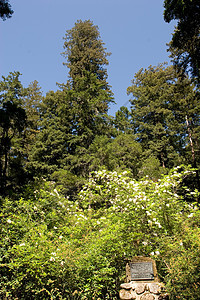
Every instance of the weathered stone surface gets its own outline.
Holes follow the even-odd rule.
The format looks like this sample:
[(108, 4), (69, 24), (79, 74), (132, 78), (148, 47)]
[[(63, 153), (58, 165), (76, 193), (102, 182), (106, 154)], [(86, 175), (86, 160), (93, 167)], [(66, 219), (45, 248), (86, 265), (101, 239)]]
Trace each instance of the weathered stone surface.
[(132, 284), (130, 283), (124, 283), (119, 286), (123, 289), (131, 289), (132, 288)]
[(124, 289), (120, 290), (119, 294), (120, 298), (120, 299), (125, 300), (137, 299), (136, 298), (136, 297), (132, 291), (131, 290), (127, 290)]
[(146, 284), (142, 283), (137, 283), (137, 285), (135, 285), (135, 291), (137, 294), (141, 294), (145, 292), (146, 288)]
[(154, 283), (150, 283), (149, 285), (149, 289), (150, 293), (157, 294), (157, 295), (161, 293), (161, 286), (158, 284)]
[(132, 290), (135, 290), (136, 286), (137, 288), (138, 283), (132, 282), (133, 281), (130, 282)]
[(155, 300), (155, 298), (152, 294), (148, 293), (143, 294), (140, 298), (140, 300)]

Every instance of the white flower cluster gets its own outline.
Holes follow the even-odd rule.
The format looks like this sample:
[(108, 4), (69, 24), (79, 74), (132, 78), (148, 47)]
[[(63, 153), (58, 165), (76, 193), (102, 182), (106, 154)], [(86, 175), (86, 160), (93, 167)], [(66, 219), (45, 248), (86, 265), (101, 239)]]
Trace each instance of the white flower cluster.
[[(183, 210), (183, 203), (179, 200), (181, 199), (177, 192), (177, 187), (184, 175), (189, 174), (189, 171), (181, 172), (179, 167), (171, 174), (167, 175), (155, 182), (146, 177), (143, 181), (137, 181), (127, 176), (127, 173), (117, 174), (117, 172), (109, 172), (105, 170), (95, 172), (90, 178), (88, 182), (80, 192), (80, 202), (89, 208), (93, 204), (97, 203), (103, 207), (104, 214), (106, 214), (112, 218), (117, 218), (122, 222), (127, 222), (133, 229), (136, 228), (145, 231), (147, 227), (150, 233), (151, 231), (151, 236), (158, 237), (163, 233), (167, 233), (170, 228), (177, 225), (179, 221), (183, 216), (190, 218), (193, 218), (194, 208), (191, 204), (185, 204), (184, 213)], [(100, 233), (104, 228), (104, 223), (100, 218), (95, 221), (93, 226), (97, 226)], [(158, 250), (154, 251), (154, 255), (159, 255)], [(79, 214), (77, 214), (77, 218), (84, 218)]]

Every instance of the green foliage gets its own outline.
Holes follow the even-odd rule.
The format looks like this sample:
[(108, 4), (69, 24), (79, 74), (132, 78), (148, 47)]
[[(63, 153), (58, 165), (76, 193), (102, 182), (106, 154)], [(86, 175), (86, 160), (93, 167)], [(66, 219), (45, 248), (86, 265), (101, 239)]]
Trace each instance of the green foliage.
[(140, 161), (142, 150), (141, 145), (134, 140), (134, 136), (131, 134), (121, 134), (114, 138), (110, 138), (106, 136), (96, 136), (93, 142), (90, 146), (85, 156), (84, 156), (86, 164), (87, 162), (89, 171), (96, 171), (100, 169), (106, 169), (110, 171), (114, 171), (115, 170), (119, 172), (126, 170), (132, 173), (132, 175), (136, 178), (138, 174), (138, 170), (141, 162)]
[(88, 150), (90, 161), (89, 169), (91, 173), (91, 171), (95, 171), (104, 168), (102, 169), (107, 169), (109, 164), (109, 160), (110, 154), (108, 150), (109, 146), (111, 142), (111, 138), (105, 135), (100, 135), (102, 136), (96, 136), (94, 140), (90, 146)]
[[(63, 294), (68, 294), (68, 284), (70, 284), (70, 275), (73, 271), (73, 262), (70, 267), (70, 261), (73, 256), (73, 251), (69, 249), (67, 245), (64, 246), (63, 239), (68, 235), (66, 229), (69, 225), (68, 220), (69, 209), (71, 215), (76, 209), (74, 205), (66, 199), (61, 199), (57, 191), (48, 184), (44, 188), (34, 192), (35, 197), (29, 201), (22, 199), (15, 205), (10, 201), (6, 200), (1, 211), (1, 219), (3, 219), (1, 234), (1, 240), (4, 241), (1, 245), (1, 273), (6, 282), (1, 282), (1, 293), (12, 299), (18, 297), (22, 299), (32, 298), (37, 299), (63, 299), (60, 295), (62, 290), (65, 290)], [(69, 257), (68, 265), (63, 261)], [(62, 236), (62, 226), (65, 236)], [(68, 283), (64, 281), (67, 276)], [(73, 281), (71, 283), (70, 290), (73, 285)], [(74, 222), (72, 217), (70, 222)]]
[(154, 180), (158, 180), (161, 176), (163, 174), (167, 173), (166, 169), (160, 166), (160, 162), (159, 159), (152, 155), (151, 156), (147, 158), (142, 160), (141, 162), (141, 166), (139, 170), (139, 174), (138, 174), (140, 178), (146, 177), (147, 175), (150, 179)]
[[(11, 189), (16, 193), (11, 197), (1, 197), (0, 216), (1, 223), (0, 236), (0, 299), (86, 299), (90, 300), (97, 299), (117, 300), (120, 285), (125, 279), (125, 261), (135, 256), (152, 256), (157, 262), (159, 275), (166, 285), (172, 299), (198, 299), (200, 292), (199, 279), (200, 253), (199, 210), (198, 202), (200, 195), (195, 186), (199, 187), (198, 169), (183, 166), (170, 169), (183, 162), (196, 167), (200, 161), (199, 152), (199, 91), (186, 76), (177, 76), (173, 67), (150, 67), (137, 73), (128, 91), (132, 96), (130, 113), (126, 107), (121, 107), (114, 119), (108, 116), (109, 105), (113, 100), (113, 95), (107, 81), (107, 53), (97, 28), (90, 20), (84, 21), (78, 20), (72, 29), (67, 31), (64, 44), (65, 65), (69, 68), (69, 78), (66, 84), (60, 85), (61, 90), (55, 92), (51, 91), (43, 98), (38, 82), (34, 81), (25, 90), (21, 85), (18, 72), (12, 73), (0, 83), (0, 187), (3, 196)], [(187, 1), (165, 1), (165, 17), (167, 21), (179, 15), (181, 24), (185, 17)], [(191, 5), (196, 5), (196, 1), (190, 1)], [(183, 14), (178, 14), (184, 6)]]
[(76, 79), (79, 77), (84, 77), (85, 71), (95, 75), (98, 80), (104, 80), (107, 76), (107, 72), (104, 66), (108, 65), (108, 61), (106, 57), (111, 54), (106, 52), (106, 47), (105, 49), (104, 44), (100, 38), (98, 27), (94, 25), (92, 21), (88, 20), (85, 21), (79, 20), (75, 24), (75, 26), (71, 29), (66, 32), (64, 47), (65, 51), (62, 53), (65, 58), (67, 58), (68, 63), (63, 63), (70, 69), (69, 74), (72, 79), (75, 87), (76, 85)]
[(53, 173), (51, 177), (55, 182), (56, 186), (59, 191), (61, 191), (62, 195), (69, 196), (70, 199), (72, 200), (77, 198), (77, 190), (80, 190), (85, 180), (82, 178), (80, 178), (69, 171), (70, 170), (64, 169), (58, 169)]
[[(165, 281), (173, 299), (179, 294), (184, 299), (195, 299), (199, 292), (198, 278), (199, 256), (199, 210), (195, 202), (198, 196), (197, 191), (186, 190), (193, 198), (193, 204), (188, 204), (178, 194), (179, 186), (184, 178), (195, 171), (182, 167), (175, 170), (156, 182), (146, 177), (140, 181), (133, 180), (127, 172), (120, 174), (103, 170), (98, 172), (94, 172), (81, 191), (77, 202), (71, 202), (67, 197), (63, 197), (55, 187), (55, 183), (42, 181), (38, 189), (32, 191), (26, 199), (21, 198), (17, 203), (5, 198), (1, 210), (1, 228), (0, 261), (1, 271), (0, 296), (10, 299), (72, 299), (118, 299), (119, 284), (125, 280), (125, 261), (136, 255), (152, 256), (158, 263), (159, 276)], [(187, 281), (189, 275), (191, 280)]]
[(26, 115), (25, 111), (23, 107), (23, 100), (24, 90), (20, 81), (19, 80), (20, 72), (15, 72), (10, 74), (6, 77), (2, 77), (3, 79), (0, 83), (0, 193), (5, 195), (6, 189), (15, 186), (19, 186), (19, 177), (24, 178), (23, 161), (23, 133), (26, 123)]
[[(186, 220), (181, 226), (180, 235), (173, 237), (168, 237), (165, 241), (162, 251), (163, 255), (163, 262), (168, 272), (165, 271), (167, 280), (167, 288), (171, 295), (171, 299), (191, 299), (195, 300), (198, 299), (200, 291), (200, 277), (199, 273), (200, 263), (199, 255), (200, 251), (200, 242), (199, 219), (199, 211), (197, 211), (188, 215), (189, 220)], [(161, 246), (163, 243), (161, 241)]]
[[(195, 150), (196, 156), (195, 160), (198, 160), (198, 139), (199, 133), (195, 134), (199, 131), (199, 101), (194, 86), (187, 77), (180, 79), (176, 74), (172, 66), (166, 67), (162, 64), (157, 67), (150, 67), (144, 70), (142, 69), (136, 74), (131, 86), (127, 88), (128, 94), (132, 94), (131, 105), (131, 121), (137, 140), (141, 143), (144, 153), (145, 160), (150, 156), (154, 156), (159, 159), (160, 165), (164, 168), (171, 168), (184, 162), (191, 164), (195, 167), (193, 153)], [(193, 139), (193, 145), (190, 143)]]
[(123, 106), (116, 112), (116, 113), (114, 121), (114, 124), (118, 131), (125, 133), (131, 133), (132, 130), (131, 126), (130, 117), (131, 115), (127, 107)]
[[(89, 172), (90, 156), (88, 149), (97, 136), (105, 135), (110, 136), (110, 121), (107, 114), (110, 102), (113, 102), (113, 96), (107, 81), (107, 71), (105, 67), (108, 63), (106, 50), (102, 41), (97, 27), (90, 21), (78, 21), (72, 29), (67, 31), (65, 38), (63, 55), (67, 59), (70, 77), (66, 84), (60, 85), (61, 91), (53, 92), (49, 92), (44, 99), (40, 109), (41, 117), (39, 124), (39, 131), (35, 145), (33, 145), (30, 155), (30, 169), (40, 173), (50, 178), (53, 173), (58, 178), (58, 172), (66, 172), (68, 178), (66, 184), (71, 185), (75, 177), (79, 183), (75, 186), (80, 186), (82, 181), (82, 177), (87, 177)], [(69, 191), (72, 189), (75, 191), (76, 187), (69, 186), (64, 188)], [(69, 174), (72, 174), (72, 179), (69, 180)]]
[(34, 143), (30, 152), (30, 160), (29, 167), (36, 171), (38, 173), (47, 174), (51, 174), (55, 171), (61, 167), (63, 167), (66, 162), (66, 156), (68, 152), (70, 152), (68, 139), (70, 135), (70, 116), (71, 112), (66, 98), (66, 93), (59, 91), (56, 92), (50, 91), (43, 100), (40, 106), (40, 110), (39, 111), (41, 115), (38, 124), (38, 130), (37, 137)]
[[(23, 105), (26, 112), (27, 120), (27, 126), (26, 130), (27, 135), (30, 135), (29, 139), (33, 141), (35, 141), (35, 136), (38, 131), (39, 124), (40, 118), (40, 111), (43, 99), (41, 89), (38, 82), (36, 80), (29, 84), (29, 85), (26, 91), (23, 101)], [(29, 143), (26, 144), (30, 144), (30, 140)]]
[(112, 139), (112, 141), (108, 146), (109, 159), (108, 166), (108, 170), (120, 172), (127, 170), (131, 171), (131, 174), (132, 172), (134, 178), (137, 178), (138, 173), (138, 169), (140, 165), (140, 162), (142, 151), (141, 145), (137, 142), (135, 140), (133, 135), (131, 134), (120, 134), (114, 139)]
[(12, 11), (11, 6), (9, 3), (9, 0), (0, 0), (0, 18), (4, 19), (2, 20), (6, 20), (6, 19), (11, 17), (13, 13), (13, 9)]
[[(80, 195), (83, 207), (88, 207), (89, 211), (94, 210), (99, 213), (101, 211), (102, 215), (99, 221), (99, 226), (103, 221), (104, 227), (100, 229), (104, 238), (108, 235), (107, 245), (113, 244), (107, 254), (114, 249), (116, 255), (120, 251), (117, 264), (123, 265), (123, 259), (132, 257), (136, 255), (153, 256), (158, 263), (159, 272), (159, 276), (166, 282), (168, 290), (171, 294), (172, 299), (180, 295), (185, 299), (197, 299), (199, 294), (199, 264), (198, 260), (199, 252), (199, 211), (196, 204), (188, 205), (177, 193), (182, 180), (190, 174), (187, 169), (181, 173), (178, 167), (174, 172), (165, 176), (157, 182), (152, 181), (147, 178), (139, 182), (131, 180), (131, 178), (120, 175), (115, 172), (111, 173), (104, 171), (96, 173), (90, 180), (88, 184), (83, 190)], [(198, 192), (186, 190), (193, 195), (193, 201), (196, 201), (198, 197)], [(101, 245), (105, 245), (100, 236), (98, 239)], [(187, 284), (188, 277), (190, 273), (191, 280)], [(117, 244), (113, 246), (115, 239)], [(188, 240), (186, 244), (183, 240)], [(179, 250), (181, 245), (182, 251)]]
[(147, 69), (142, 69), (136, 74), (131, 86), (126, 90), (133, 95), (133, 99), (130, 100), (131, 104), (131, 114), (133, 127), (138, 139), (141, 143), (144, 149), (148, 151), (147, 156), (152, 154), (157, 157), (160, 161), (161, 166), (167, 167), (168, 157), (168, 149), (174, 153), (174, 144), (172, 139), (175, 135), (175, 131), (172, 131), (170, 127), (171, 119), (174, 118), (170, 108), (169, 107), (173, 91), (173, 83), (175, 80), (173, 67), (169, 67), (165, 69), (163, 65), (156, 67), (151, 66)]
[(178, 22), (177, 26), (173, 34), (169, 49), (171, 51), (174, 62), (178, 69), (184, 73), (185, 71), (189, 71), (196, 80), (199, 85), (200, 81), (200, 58), (199, 54), (200, 48), (200, 8), (198, 0), (164, 0), (164, 18), (166, 22), (170, 22), (172, 20), (177, 20)]
[(80, 20), (76, 22), (74, 27), (66, 32), (64, 47), (65, 51), (62, 55), (67, 59), (68, 63), (63, 63), (68, 66), (70, 79), (69, 79), (65, 88), (69, 94), (68, 98), (70, 102), (71, 112), (73, 116), (72, 120), (73, 124), (73, 132), (72, 141), (73, 142), (76, 150), (76, 146), (83, 147), (87, 149), (96, 135), (108, 134), (108, 117), (107, 115), (109, 104), (113, 102), (112, 93), (107, 82), (107, 71), (105, 67), (108, 63), (107, 57), (110, 53), (107, 53), (99, 34), (98, 27), (94, 25), (90, 20), (82, 21)]
[(68, 93), (68, 99), (70, 106), (72, 117), (72, 134), (70, 143), (72, 144), (77, 156), (77, 152), (81, 152), (88, 148), (97, 135), (109, 134), (109, 128), (108, 123), (109, 119), (107, 114), (109, 106), (109, 104), (113, 102), (112, 93), (107, 82), (107, 71), (105, 67), (108, 63), (107, 56), (109, 55), (106, 51), (104, 44), (100, 38), (98, 27), (93, 25), (93, 24), (90, 20), (84, 21), (80, 21), (76, 22), (74, 27), (66, 32), (64, 47), (65, 51), (63, 54), (65, 58), (67, 58), (68, 63), (63, 63), (68, 66), (70, 78), (64, 88)]

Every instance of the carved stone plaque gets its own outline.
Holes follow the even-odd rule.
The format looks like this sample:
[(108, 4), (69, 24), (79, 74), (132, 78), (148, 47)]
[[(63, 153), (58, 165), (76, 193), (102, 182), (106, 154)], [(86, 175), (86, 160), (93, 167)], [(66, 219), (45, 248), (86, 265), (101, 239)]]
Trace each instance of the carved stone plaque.
[(130, 270), (131, 280), (154, 280), (153, 262), (130, 262)]

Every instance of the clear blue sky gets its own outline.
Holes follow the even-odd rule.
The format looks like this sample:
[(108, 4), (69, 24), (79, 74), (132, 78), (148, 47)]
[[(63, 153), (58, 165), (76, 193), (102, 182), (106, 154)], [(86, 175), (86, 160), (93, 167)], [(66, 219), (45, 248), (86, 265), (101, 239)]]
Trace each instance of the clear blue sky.
[(10, 71), (18, 71), (23, 74), (20, 78), (23, 85), (27, 87), (30, 82), (37, 80), (42, 88), (44, 94), (50, 90), (57, 90), (56, 82), (61, 83), (66, 82), (68, 75), (68, 69), (62, 65), (64, 59), (60, 54), (63, 50), (63, 40), (66, 30), (71, 29), (77, 20), (92, 20), (94, 24), (98, 26), (101, 37), (108, 51), (113, 54), (109, 57), (108, 76), (108, 81), (111, 86), (114, 94), (116, 105), (112, 106), (109, 112), (112, 116), (122, 105), (126, 104), (130, 97), (126, 95), (126, 89), (130, 85), (135, 73), (142, 68), (146, 68), (150, 65), (156, 65), (165, 61), (170, 62), (168, 55), (166, 43), (170, 42), (175, 23), (169, 24), (164, 22), (163, 17), (163, 4), (164, 0), (9, 0), (14, 12), (12, 18), (5, 21), (0, 21), (0, 37), (1, 41), (0, 54), (0, 76), (7, 76)]

